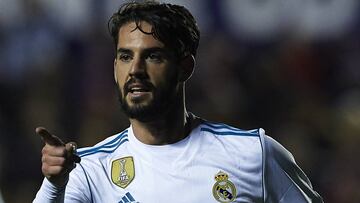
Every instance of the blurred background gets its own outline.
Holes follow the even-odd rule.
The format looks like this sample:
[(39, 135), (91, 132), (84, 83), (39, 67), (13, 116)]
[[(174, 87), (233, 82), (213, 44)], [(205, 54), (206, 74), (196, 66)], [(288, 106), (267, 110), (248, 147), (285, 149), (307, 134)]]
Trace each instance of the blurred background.
[[(195, 73), (187, 85), (187, 104), (190, 111), (209, 120), (225, 122), (243, 129), (264, 128), (269, 135), (275, 138), (294, 154), (298, 163), (311, 179), (315, 190), (319, 192), (327, 203), (360, 203), (360, 148), (360, 37), (360, 1), (356, 0), (199, 0), (172, 0), (167, 2), (185, 5), (195, 15), (202, 33)], [(42, 182), (40, 155), (43, 143), (33, 130), (38, 126), (43, 126), (66, 141), (77, 141), (80, 146), (89, 146), (128, 127), (128, 121), (119, 108), (113, 80), (113, 44), (107, 32), (107, 21), (123, 1), (73, 0), (52, 1), (46, 0), (0, 0), (0, 189), (5, 203), (16, 203), (31, 202)]]

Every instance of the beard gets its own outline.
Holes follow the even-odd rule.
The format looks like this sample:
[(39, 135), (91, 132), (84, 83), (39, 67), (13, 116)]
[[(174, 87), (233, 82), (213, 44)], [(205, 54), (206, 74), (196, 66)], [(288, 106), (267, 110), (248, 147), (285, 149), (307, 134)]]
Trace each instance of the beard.
[(138, 120), (142, 122), (147, 122), (155, 120), (168, 112), (171, 108), (177, 101), (177, 83), (176, 79), (168, 81), (170, 82), (165, 86), (156, 88), (154, 85), (147, 81), (139, 81), (143, 84), (149, 88), (153, 96), (151, 100), (147, 102), (136, 101), (132, 101), (132, 106), (126, 99), (127, 93), (128, 95), (129, 90), (128, 86), (133, 83), (140, 80), (130, 79), (124, 86), (123, 91), (118, 84), (117, 89), (120, 105), (123, 111), (127, 117)]

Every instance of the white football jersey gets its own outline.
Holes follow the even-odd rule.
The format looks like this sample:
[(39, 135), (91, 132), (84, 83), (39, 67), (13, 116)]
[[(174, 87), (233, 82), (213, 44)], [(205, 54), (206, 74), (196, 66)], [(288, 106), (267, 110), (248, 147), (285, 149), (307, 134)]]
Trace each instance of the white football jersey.
[(223, 124), (204, 121), (192, 131), (188, 137), (174, 144), (154, 146), (144, 144), (135, 137), (131, 126), (123, 132), (108, 138), (92, 147), (78, 149), (78, 154), (81, 158), (81, 163), (71, 172), (66, 188), (56, 188), (45, 178), (41, 187), (34, 201), (39, 203), (54, 202), (131, 203), (212, 203), (243, 202), (256, 203), (260, 202), (279, 203), (323, 202), (321, 198), (312, 188), (310, 181), (296, 164), (291, 154), (278, 143), (266, 135), (263, 129), (245, 131)]

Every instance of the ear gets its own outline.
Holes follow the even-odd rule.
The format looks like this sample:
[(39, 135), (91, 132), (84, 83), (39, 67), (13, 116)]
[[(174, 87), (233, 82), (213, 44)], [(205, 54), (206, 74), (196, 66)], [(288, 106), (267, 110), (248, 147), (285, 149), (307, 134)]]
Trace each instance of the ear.
[(118, 83), (116, 72), (116, 68), (117, 60), (115, 57), (114, 62), (114, 78), (116, 83)]
[(186, 82), (192, 75), (194, 71), (195, 67), (195, 59), (193, 55), (191, 54), (187, 56), (180, 61), (180, 68), (178, 81), (181, 82)]

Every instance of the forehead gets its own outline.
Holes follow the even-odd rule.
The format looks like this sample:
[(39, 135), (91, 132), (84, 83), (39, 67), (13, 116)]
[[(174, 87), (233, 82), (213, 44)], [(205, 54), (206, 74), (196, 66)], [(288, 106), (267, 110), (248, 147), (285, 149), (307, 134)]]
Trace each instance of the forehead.
[(152, 34), (147, 34), (152, 32), (152, 27), (149, 23), (142, 21), (137, 25), (135, 22), (130, 22), (125, 24), (119, 29), (118, 38), (118, 47), (129, 48), (155, 47), (159, 47), (163, 48), (164, 44), (160, 41), (154, 38)]

